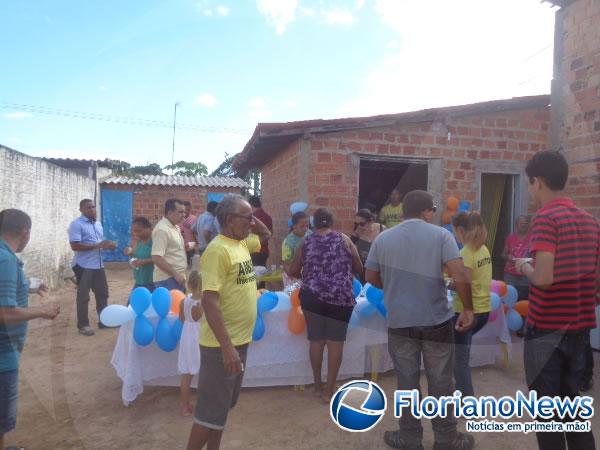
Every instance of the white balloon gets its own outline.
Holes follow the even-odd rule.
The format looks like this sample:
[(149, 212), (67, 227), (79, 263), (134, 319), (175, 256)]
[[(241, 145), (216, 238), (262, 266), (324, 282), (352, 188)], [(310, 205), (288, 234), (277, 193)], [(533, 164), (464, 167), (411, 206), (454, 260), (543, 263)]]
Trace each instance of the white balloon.
[(100, 315), (100, 319), (103, 324), (109, 327), (115, 327), (120, 326), (126, 323), (135, 318), (135, 312), (129, 307), (123, 305), (113, 304), (114, 305), (109, 305), (103, 309)]

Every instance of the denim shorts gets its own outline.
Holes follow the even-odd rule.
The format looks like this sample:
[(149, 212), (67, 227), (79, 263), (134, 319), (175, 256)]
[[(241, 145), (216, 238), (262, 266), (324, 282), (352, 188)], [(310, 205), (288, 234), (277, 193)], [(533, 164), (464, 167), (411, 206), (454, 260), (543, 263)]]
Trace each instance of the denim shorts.
[(183, 286), (176, 281), (174, 277), (171, 277), (164, 280), (159, 281), (155, 282), (154, 283), (155, 288), (164, 287), (168, 289), (169, 291), (172, 290), (179, 290), (184, 293), (185, 293), (186, 289), (185, 286)]
[(16, 425), (18, 393), (18, 369), (8, 371), (0, 372), (0, 434), (4, 434), (14, 429)]

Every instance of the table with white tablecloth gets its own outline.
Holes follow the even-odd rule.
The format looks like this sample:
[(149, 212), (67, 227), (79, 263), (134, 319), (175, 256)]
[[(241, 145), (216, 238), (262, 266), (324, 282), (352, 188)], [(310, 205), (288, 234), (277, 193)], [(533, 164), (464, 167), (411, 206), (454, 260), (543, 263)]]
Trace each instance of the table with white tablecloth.
[[(265, 334), (261, 340), (251, 343), (248, 353), (243, 385), (245, 387), (297, 385), (310, 384), (313, 379), (308, 354), (308, 343), (305, 333), (294, 335), (288, 329), (289, 304), (280, 304), (273, 310), (264, 314)], [(145, 347), (140, 347), (133, 339), (133, 321), (121, 326), (111, 362), (123, 384), (122, 400), (127, 405), (143, 392), (144, 385), (156, 385), (179, 386), (179, 377), (177, 370), (178, 348), (168, 353), (159, 349), (155, 342)], [(393, 367), (387, 351), (387, 332), (384, 320), (378, 312), (369, 317), (361, 320), (359, 325), (350, 327), (344, 349), (344, 355), (338, 378), (345, 379), (363, 377), (365, 373), (381, 373), (389, 370)], [(489, 323), (474, 336), (470, 362), (472, 367), (494, 364), (498, 358), (510, 359), (510, 336), (503, 311), (499, 311), (497, 319)], [(327, 369), (327, 360), (325, 356), (323, 374)], [(169, 315), (167, 320), (174, 321), (176, 317)], [(358, 303), (365, 302), (366, 298), (360, 297)], [(156, 325), (157, 317), (149, 319)], [(192, 387), (197, 384), (194, 376)]]

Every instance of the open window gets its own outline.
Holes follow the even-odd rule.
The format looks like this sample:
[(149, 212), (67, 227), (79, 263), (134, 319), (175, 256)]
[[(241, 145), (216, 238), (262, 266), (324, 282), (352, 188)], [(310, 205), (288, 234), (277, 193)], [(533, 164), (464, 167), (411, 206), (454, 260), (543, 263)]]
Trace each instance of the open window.
[(376, 214), (385, 205), (392, 190), (397, 187), (403, 195), (414, 189), (427, 190), (428, 184), (428, 167), (426, 161), (414, 161), (398, 158), (361, 157), (360, 162), (359, 185), (359, 195), (358, 204), (359, 208), (367, 208)]

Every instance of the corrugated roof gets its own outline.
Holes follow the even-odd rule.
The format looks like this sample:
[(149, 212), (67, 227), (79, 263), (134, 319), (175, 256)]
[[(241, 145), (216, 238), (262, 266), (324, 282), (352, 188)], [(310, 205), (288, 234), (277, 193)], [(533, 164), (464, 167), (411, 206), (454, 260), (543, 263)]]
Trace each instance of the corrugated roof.
[(115, 176), (103, 180), (102, 184), (140, 185), (153, 186), (179, 186), (202, 187), (239, 188), (247, 188), (251, 187), (242, 179), (234, 177), (187, 176), (152, 175), (144, 175), (146, 176), (135, 177)]
[(113, 168), (114, 162), (110, 160), (97, 160), (87, 159), (65, 158), (58, 158), (44, 157), (40, 159), (42, 159), (53, 164), (66, 168), (84, 168), (89, 167), (95, 164), (101, 167)]
[(472, 104), (428, 109), (411, 112), (363, 117), (332, 119), (320, 119), (281, 123), (258, 123), (252, 136), (243, 149), (234, 160), (233, 167), (237, 170), (245, 170), (260, 167), (275, 157), (277, 153), (306, 133), (315, 134), (357, 129), (373, 128), (403, 124), (430, 122), (451, 117), (475, 116), (524, 109), (546, 107), (550, 104), (550, 95), (539, 95), (484, 102)]

